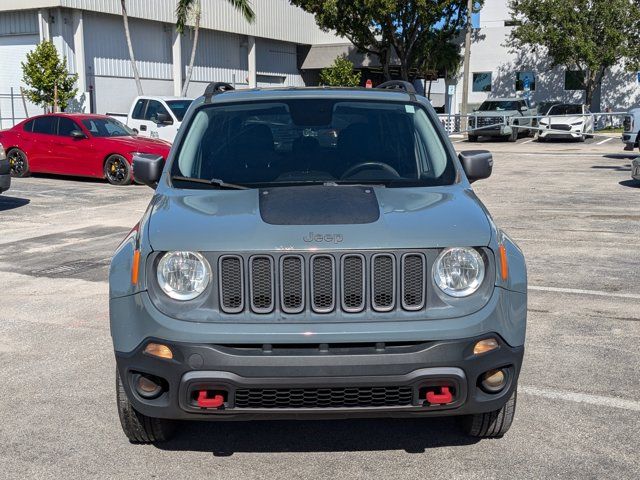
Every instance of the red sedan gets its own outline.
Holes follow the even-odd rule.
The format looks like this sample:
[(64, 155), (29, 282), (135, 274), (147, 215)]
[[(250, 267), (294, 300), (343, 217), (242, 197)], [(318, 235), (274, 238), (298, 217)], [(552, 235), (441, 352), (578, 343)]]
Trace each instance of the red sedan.
[(169, 153), (171, 144), (162, 140), (139, 137), (130, 129), (119, 121), (107, 116), (83, 114), (49, 114), (28, 119), (8, 130), (0, 132), (0, 143), (4, 146), (13, 176), (23, 177), (36, 172), (101, 178), (105, 178), (114, 185), (125, 185), (133, 182), (132, 167), (132, 158), (135, 152), (160, 155), (166, 159)]

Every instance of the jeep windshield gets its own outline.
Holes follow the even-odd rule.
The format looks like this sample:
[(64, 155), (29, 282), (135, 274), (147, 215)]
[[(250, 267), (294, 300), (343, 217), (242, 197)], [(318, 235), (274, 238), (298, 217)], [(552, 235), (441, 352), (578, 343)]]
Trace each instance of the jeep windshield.
[(481, 105), (477, 111), (512, 111), (519, 110), (521, 104), (517, 101), (484, 101)]
[(318, 184), (381, 184), (387, 186), (429, 186), (451, 184), (456, 180), (455, 167), (443, 140), (425, 109), (413, 103), (371, 101), (350, 101), (342, 99), (290, 99), (279, 101), (265, 101), (202, 106), (186, 127), (187, 132), (172, 167), (172, 178), (182, 187), (207, 189), (207, 183), (214, 187), (224, 183), (252, 187)]

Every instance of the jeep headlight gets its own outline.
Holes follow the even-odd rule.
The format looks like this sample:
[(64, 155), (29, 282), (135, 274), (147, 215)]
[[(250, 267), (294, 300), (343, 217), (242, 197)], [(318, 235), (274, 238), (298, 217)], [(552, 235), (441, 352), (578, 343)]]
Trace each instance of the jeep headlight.
[(433, 268), (433, 277), (436, 284), (445, 294), (454, 297), (465, 297), (470, 295), (477, 291), (483, 281), (485, 273), (485, 264), (481, 255), (473, 248), (462, 247), (446, 248), (437, 258)]
[(196, 252), (180, 251), (165, 253), (157, 265), (157, 279), (160, 286), (165, 293), (170, 297), (177, 300), (185, 301), (194, 299), (203, 293), (211, 280), (211, 267), (205, 258), (200, 254)]

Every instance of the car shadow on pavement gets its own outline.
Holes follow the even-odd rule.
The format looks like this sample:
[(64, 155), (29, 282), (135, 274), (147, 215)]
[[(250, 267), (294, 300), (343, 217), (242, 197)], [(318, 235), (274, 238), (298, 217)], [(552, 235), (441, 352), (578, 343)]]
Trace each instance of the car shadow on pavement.
[(75, 181), (76, 182), (92, 184), (109, 184), (105, 179), (89, 177), (72, 176), (55, 174), (39, 173), (34, 173), (29, 176), (36, 178), (43, 178), (55, 180)]
[(623, 159), (632, 160), (638, 157), (639, 156), (638, 154), (633, 152), (628, 152), (630, 153), (615, 153), (603, 155), (604, 158), (617, 159)]
[(158, 449), (172, 451), (188, 451), (211, 452), (215, 456), (230, 456), (236, 453), (331, 452), (404, 450), (408, 453), (423, 453), (427, 449), (448, 446), (462, 446), (477, 443), (479, 439), (467, 436), (459, 429), (456, 418), (443, 418), (413, 419), (369, 419), (305, 421), (203, 422), (181, 422), (179, 430), (171, 441), (157, 444)]
[(14, 209), (22, 207), (30, 203), (29, 199), (20, 198), (16, 197), (12, 197), (4, 195), (0, 195), (0, 212)]
[(631, 166), (630, 164), (627, 164), (623, 165), (592, 165), (591, 168), (594, 169), (601, 169), (606, 170), (606, 169), (624, 172), (630, 172), (631, 170)]
[(640, 189), (640, 181), (638, 181), (630, 179), (630, 180), (619, 181), (619, 185), (627, 187), (636, 188)]

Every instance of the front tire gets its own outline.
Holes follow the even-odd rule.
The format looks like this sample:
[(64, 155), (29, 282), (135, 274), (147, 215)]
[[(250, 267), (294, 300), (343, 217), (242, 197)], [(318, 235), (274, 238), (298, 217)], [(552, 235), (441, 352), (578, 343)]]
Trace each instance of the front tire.
[(468, 135), (468, 141), (471, 142), (477, 142), (478, 140), (478, 136), (476, 135)]
[(10, 168), (10, 173), (12, 177), (23, 178), (29, 176), (30, 172), (28, 159), (26, 153), (21, 150), (17, 148), (13, 148), (7, 152), (7, 159), (9, 160)]
[(114, 154), (107, 158), (104, 164), (104, 175), (108, 182), (114, 185), (122, 186), (131, 184), (133, 180), (132, 169), (130, 164), (122, 155)]
[(517, 399), (517, 390), (515, 390), (505, 405), (501, 408), (494, 411), (461, 417), (461, 425), (465, 433), (470, 436), (481, 438), (500, 438), (508, 431), (512, 423), (515, 414)]
[(134, 409), (129, 400), (125, 391), (119, 372), (116, 372), (116, 395), (118, 412), (122, 428), (125, 434), (131, 443), (159, 443), (170, 439), (175, 430), (175, 423), (170, 420), (149, 417), (140, 413)]
[[(518, 140), (519, 136), (519, 130), (516, 126), (512, 126), (512, 133), (509, 135), (508, 140), (510, 142), (515, 142)], [(516, 125), (518, 124), (513, 124)]]

